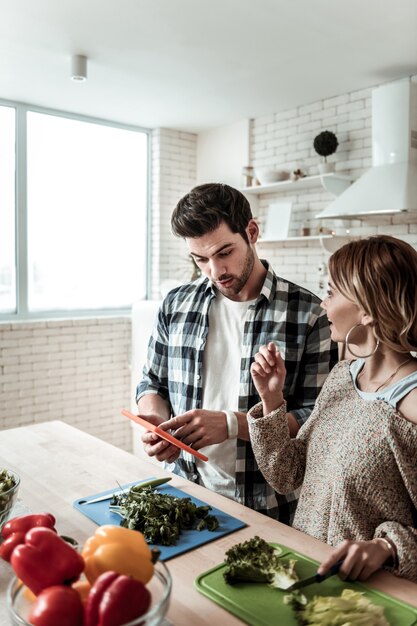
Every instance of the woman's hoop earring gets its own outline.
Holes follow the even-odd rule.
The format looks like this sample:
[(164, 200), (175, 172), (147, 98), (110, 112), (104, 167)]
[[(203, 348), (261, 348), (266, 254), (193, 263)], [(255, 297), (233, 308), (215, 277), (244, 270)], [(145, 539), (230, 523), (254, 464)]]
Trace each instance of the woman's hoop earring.
[(375, 354), (380, 344), (380, 340), (376, 337), (376, 343), (374, 348), (369, 354), (363, 355), (359, 355), (357, 354), (350, 348), (349, 341), (350, 336), (353, 331), (360, 326), (364, 325), (360, 323), (359, 323), (357, 324), (356, 324), (349, 330), (347, 334), (344, 342), (347, 349), (353, 356), (357, 358), (361, 358), (365, 359)]

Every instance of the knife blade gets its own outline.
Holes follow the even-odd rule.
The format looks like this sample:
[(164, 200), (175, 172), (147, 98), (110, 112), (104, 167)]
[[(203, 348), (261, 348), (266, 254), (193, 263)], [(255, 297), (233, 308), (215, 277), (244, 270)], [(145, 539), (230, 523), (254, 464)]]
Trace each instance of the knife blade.
[(340, 568), (343, 563), (343, 560), (340, 560), (334, 564), (326, 573), (322, 575), (317, 573), (312, 576), (298, 581), (293, 584), (289, 587), (284, 590), (290, 592), (291, 592), (297, 589), (300, 589), (312, 584), (316, 583), (320, 583), (332, 576), (338, 573)]
[(84, 500), (79, 502), (79, 504), (85, 505), (112, 499), (113, 496), (120, 495), (127, 492), (130, 488), (137, 487), (143, 488), (149, 486), (154, 487), (162, 485), (170, 481), (173, 477), (166, 477), (162, 478), (155, 478), (143, 481), (130, 486), (124, 489), (118, 489), (107, 494), (90, 500)]

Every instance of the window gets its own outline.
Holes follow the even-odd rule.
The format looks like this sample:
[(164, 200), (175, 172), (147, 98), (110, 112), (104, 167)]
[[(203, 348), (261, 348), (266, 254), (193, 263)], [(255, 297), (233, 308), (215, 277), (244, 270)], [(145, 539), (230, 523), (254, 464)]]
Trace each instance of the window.
[(16, 258), (15, 213), (15, 108), (0, 106), (0, 314), (4, 312), (9, 313), (15, 311), (16, 307)]
[[(24, 121), (20, 130), (18, 113), (18, 145), (24, 153), (25, 172), (18, 172), (20, 198), (26, 199), (16, 206), (17, 228), (17, 286), (13, 281), (14, 274), (7, 266), (0, 253), (0, 286), (5, 293), (6, 278), (9, 277), (9, 300), (0, 292), (0, 312), (6, 313), (14, 310), (17, 317), (44, 317), (53, 313), (57, 315), (128, 309), (134, 301), (146, 297), (148, 174), (148, 133), (142, 130), (108, 124), (94, 120), (75, 118), (27, 108), (24, 112)], [(1, 233), (8, 224), (2, 214), (8, 206), (1, 195)], [(12, 207), (10, 221), (14, 224), (14, 197), (8, 202)], [(8, 225), (8, 240), (13, 242), (16, 238)], [(15, 248), (8, 251), (9, 265)], [(8, 159), (13, 161), (14, 176), (14, 158), (9, 149)]]

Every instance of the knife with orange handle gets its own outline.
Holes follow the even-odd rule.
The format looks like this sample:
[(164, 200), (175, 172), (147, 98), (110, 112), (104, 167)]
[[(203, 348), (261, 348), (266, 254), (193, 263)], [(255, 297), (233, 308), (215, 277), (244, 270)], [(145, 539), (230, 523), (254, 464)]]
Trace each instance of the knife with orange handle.
[(121, 413), (133, 421), (145, 428), (145, 429), (154, 433), (163, 439), (203, 461), (208, 461), (208, 457), (184, 443), (169, 433), (152, 424), (143, 417), (135, 415), (126, 409), (122, 409)]

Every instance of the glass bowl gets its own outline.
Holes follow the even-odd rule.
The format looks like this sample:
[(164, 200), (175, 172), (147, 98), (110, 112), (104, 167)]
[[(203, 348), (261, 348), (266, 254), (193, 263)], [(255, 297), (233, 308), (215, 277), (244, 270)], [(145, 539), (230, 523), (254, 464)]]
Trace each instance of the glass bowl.
[(4, 491), (0, 491), (0, 531), (5, 523), (9, 517), (16, 500), (20, 483), (20, 477), (14, 472), (5, 468), (1, 469), (0, 467), (0, 472), (7, 472), (8, 476), (13, 478), (15, 484), (11, 487)]
[[(151, 594), (151, 606), (148, 612), (142, 615), (134, 620), (119, 626), (158, 626), (163, 620), (167, 612), (170, 600), (172, 585), (172, 579), (169, 571), (164, 562), (158, 562), (155, 564), (154, 575), (147, 585), (147, 587)], [(26, 587), (14, 576), (8, 587), (6, 601), (11, 626), (31, 626), (27, 620), (33, 600), (28, 600), (25, 595), (25, 591)]]

